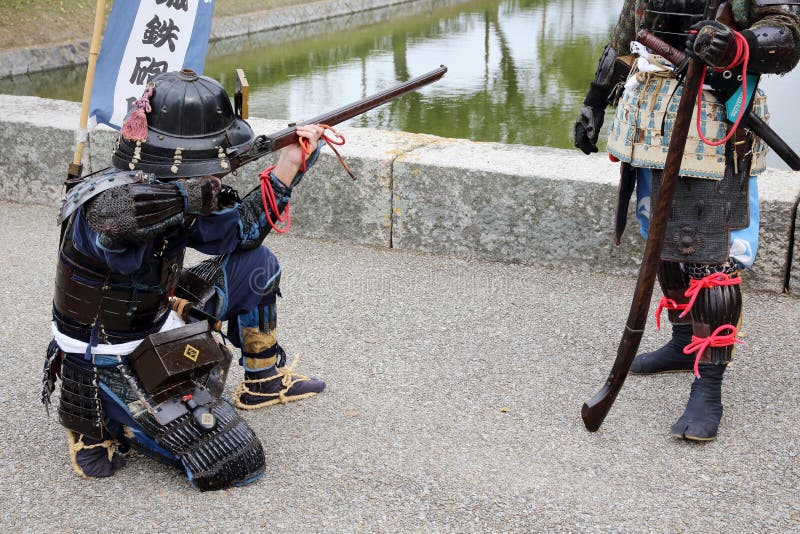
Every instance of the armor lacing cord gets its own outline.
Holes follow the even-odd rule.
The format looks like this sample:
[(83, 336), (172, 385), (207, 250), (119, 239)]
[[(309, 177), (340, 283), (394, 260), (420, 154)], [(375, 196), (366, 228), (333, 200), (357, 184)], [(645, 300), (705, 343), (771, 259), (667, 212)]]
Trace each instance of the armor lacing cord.
[[(245, 379), (238, 385), (234, 393), (234, 398), (238, 400), (243, 394), (270, 399), (258, 404), (250, 405), (245, 405), (237, 401), (238, 408), (251, 409), (277, 404), (286, 404), (291, 401), (298, 400), (316, 395), (315, 391), (299, 395), (292, 395), (287, 397), (285, 394), (295, 383), (312, 380), (307, 376), (295, 373), (294, 369), (300, 358), (300, 354), (296, 354), (290, 364), (283, 367), (276, 367), (277, 374), (270, 377), (259, 379)], [(251, 390), (247, 384), (256, 384), (269, 382), (280, 378), (282, 387), (281, 391), (264, 393)]]
[(697, 98), (697, 111), (696, 126), (699, 137), (704, 143), (710, 146), (719, 146), (728, 142), (734, 135), (745, 113), (747, 101), (747, 69), (749, 61), (749, 45), (745, 37), (740, 32), (732, 31), (735, 37), (736, 47), (736, 55), (729, 65), (723, 68), (714, 68), (713, 70), (721, 72), (735, 68), (741, 64), (742, 66), (742, 96), (741, 103), (738, 115), (734, 123), (725, 137), (718, 141), (709, 141), (704, 135), (701, 128), (701, 115), (700, 111), (702, 104), (702, 87), (704, 84), (708, 66), (703, 66), (702, 74), (700, 82), (701, 89), (698, 93)]
[(77, 440), (74, 432), (68, 429), (66, 429), (71, 465), (76, 474), (83, 478), (89, 478), (84, 472), (77, 462), (77, 453), (84, 449), (91, 449), (101, 447), (106, 448), (109, 462), (111, 462), (117, 447), (116, 441), (110, 440), (106, 440), (93, 445), (88, 445), (83, 442), (83, 434), (78, 434)]
[[(694, 365), (694, 373), (697, 378), (701, 378), (699, 371), (699, 364), (702, 356), (706, 349), (712, 347), (716, 348), (730, 346), (736, 344), (743, 344), (742, 340), (736, 339), (737, 332), (736, 327), (730, 324), (718, 326), (711, 335), (705, 338), (701, 338), (693, 335), (692, 340), (683, 350), (684, 354), (689, 355), (696, 351), (696, 355)], [(730, 332), (726, 334), (722, 334), (726, 330)]]
[[(264, 208), (267, 221), (273, 230), (284, 235), (291, 228), (290, 208), (290, 203), (286, 202), (284, 215), (280, 215), (278, 208), (276, 196), (269, 176), (271, 171), (276, 167), (273, 165), (262, 172), (259, 176), (261, 184), (262, 201)], [(334, 137), (331, 137), (324, 133), (321, 137), (333, 151), (349, 176), (354, 180), (356, 179), (346, 163), (334, 145), (343, 145), (345, 142), (345, 138), (330, 126), (323, 124), (318, 124), (325, 130), (330, 130)], [(298, 141), (302, 149), (304, 157), (299, 170), (302, 172), (306, 172), (306, 159), (311, 153), (309, 142), (306, 138), (299, 137)], [(285, 228), (278, 228), (275, 223), (278, 222), (286, 222)], [(275, 221), (272, 220), (269, 214), (270, 211), (275, 214)]]
[(663, 309), (671, 310), (675, 311), (680, 310), (685, 310), (689, 304), (680, 304), (676, 303), (673, 299), (670, 299), (664, 296), (661, 299), (656, 310), (655, 315), (656, 327), (660, 332), (661, 326), (660, 319)]
[(685, 305), (686, 307), (679, 317), (683, 318), (689, 313), (701, 290), (721, 286), (729, 286), (741, 284), (741, 278), (738, 276), (732, 277), (725, 273), (719, 272), (707, 276), (701, 279), (690, 279), (689, 287), (684, 294), (686, 297), (690, 297), (690, 301)]

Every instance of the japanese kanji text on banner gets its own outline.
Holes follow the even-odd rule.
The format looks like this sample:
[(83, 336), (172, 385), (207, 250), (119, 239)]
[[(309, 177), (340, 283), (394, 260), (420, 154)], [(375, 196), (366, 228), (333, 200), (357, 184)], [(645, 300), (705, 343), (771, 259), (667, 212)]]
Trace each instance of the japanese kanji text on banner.
[(90, 104), (90, 116), (93, 123), (104, 123), (118, 129), (135, 101), (141, 96), (148, 80), (159, 73), (187, 68), (202, 74), (209, 39), (214, 0), (125, 0), (114, 2), (100, 50)]

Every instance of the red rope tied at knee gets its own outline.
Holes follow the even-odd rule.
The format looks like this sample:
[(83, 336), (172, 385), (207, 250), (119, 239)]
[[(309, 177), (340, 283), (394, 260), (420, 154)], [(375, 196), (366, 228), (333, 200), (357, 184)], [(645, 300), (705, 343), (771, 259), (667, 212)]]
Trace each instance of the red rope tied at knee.
[(729, 286), (741, 284), (741, 277), (732, 277), (725, 273), (720, 272), (709, 275), (701, 279), (690, 279), (689, 288), (685, 291), (684, 295), (691, 298), (684, 311), (678, 316), (682, 318), (689, 313), (697, 298), (701, 290), (721, 286)]
[[(696, 351), (696, 355), (694, 365), (694, 373), (697, 378), (700, 378), (699, 369), (699, 364), (702, 356), (706, 349), (710, 347), (724, 347), (736, 344), (741, 344), (744, 342), (736, 338), (737, 330), (732, 324), (725, 324), (715, 329), (711, 335), (705, 338), (701, 338), (693, 335), (692, 340), (683, 350), (684, 354), (689, 355)], [(726, 334), (721, 334), (726, 330), (731, 333)]]
[(661, 298), (655, 313), (656, 328), (660, 331), (661, 326), (660, 319), (663, 309), (671, 310), (675, 311), (680, 310), (685, 310), (688, 305), (686, 304), (680, 304), (676, 303), (673, 299), (670, 299), (665, 296)]
[[(284, 213), (282, 217), (279, 211), (276, 196), (271, 181), (270, 174), (275, 167), (275, 164), (262, 172), (259, 176), (261, 186), (262, 202), (264, 209), (266, 219), (273, 230), (281, 234), (285, 234), (291, 228), (290, 205), (287, 201)], [(277, 227), (275, 222), (284, 222), (287, 224), (282, 228)], [(271, 211), (275, 216), (276, 220), (274, 223), (270, 215)]]
[(739, 32), (733, 31), (735, 37), (736, 49), (736, 55), (729, 65), (723, 68), (714, 68), (715, 71), (720, 72), (732, 69), (742, 64), (742, 100), (738, 115), (734, 123), (725, 137), (718, 141), (709, 141), (704, 135), (701, 128), (701, 110), (703, 94), (702, 87), (704, 84), (708, 66), (703, 67), (700, 85), (701, 90), (697, 93), (697, 112), (696, 127), (699, 136), (704, 143), (710, 146), (719, 146), (728, 142), (735, 133), (745, 113), (747, 101), (747, 69), (749, 61), (749, 45), (745, 37)]

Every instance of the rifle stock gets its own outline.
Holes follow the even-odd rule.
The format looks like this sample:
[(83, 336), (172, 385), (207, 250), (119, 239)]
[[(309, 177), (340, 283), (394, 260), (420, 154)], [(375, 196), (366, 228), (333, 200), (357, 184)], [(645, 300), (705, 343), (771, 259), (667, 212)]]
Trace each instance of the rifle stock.
[[(357, 116), (408, 93), (441, 79), (447, 71), (447, 67), (443, 65), (436, 69), (407, 81), (308, 120), (296, 124), (298, 125), (317, 124), (335, 125)], [(298, 138), (295, 128), (295, 123), (285, 128), (271, 134), (257, 136), (251, 148), (243, 153), (230, 155), (233, 170), (273, 152), (297, 142)]]

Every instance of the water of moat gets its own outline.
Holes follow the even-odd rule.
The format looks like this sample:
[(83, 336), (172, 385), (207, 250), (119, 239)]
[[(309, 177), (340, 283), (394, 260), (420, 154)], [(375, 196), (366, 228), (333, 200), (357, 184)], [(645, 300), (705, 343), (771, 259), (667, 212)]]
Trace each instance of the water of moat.
[[(314, 116), (445, 64), (450, 69), (443, 80), (350, 121), (351, 125), (425, 133), (456, 138), (570, 148), (572, 125), (595, 69), (597, 59), (615, 23), (623, 0), (487, 0), (430, 8), (435, 2), (413, 4), (299, 28), (212, 43), (205, 73), (223, 82), (230, 92), (234, 87), (234, 68), (244, 68), (251, 86), (250, 111), (252, 116), (297, 120)], [(800, 153), (800, 127), (794, 95), (800, 87), (800, 68), (786, 77), (766, 76), (761, 85), (770, 96), (771, 125)], [(10, 80), (0, 80), (0, 92), (33, 95), (77, 101), (81, 98), (85, 66)], [(786, 168), (773, 154), (769, 165)]]

